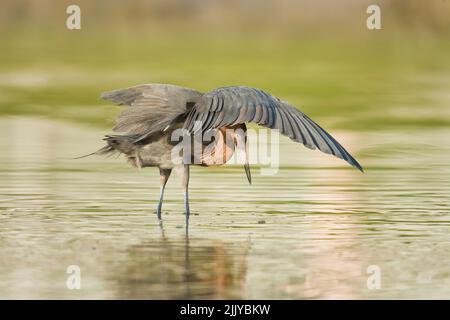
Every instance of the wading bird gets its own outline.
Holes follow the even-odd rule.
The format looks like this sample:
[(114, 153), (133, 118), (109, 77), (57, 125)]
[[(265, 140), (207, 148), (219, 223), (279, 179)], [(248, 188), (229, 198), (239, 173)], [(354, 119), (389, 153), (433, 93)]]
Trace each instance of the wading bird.
[[(316, 149), (344, 160), (361, 171), (363, 170), (359, 163), (328, 133), (316, 123), (295, 107), (262, 90), (243, 86), (233, 86), (219, 88), (205, 94), (195, 90), (167, 84), (145, 84), (104, 93), (100, 97), (116, 104), (128, 106), (119, 116), (114, 131), (125, 133), (120, 135), (107, 135), (104, 139), (107, 145), (93, 154), (105, 154), (117, 152), (125, 155), (130, 163), (136, 167), (158, 167), (160, 172), (160, 181), (161, 185), (159, 201), (157, 207), (157, 215), (160, 222), (162, 205), (165, 187), (173, 168), (180, 175), (183, 189), (187, 228), (189, 220), (189, 200), (188, 196), (189, 168), (191, 162), (175, 164), (172, 160), (172, 151), (177, 143), (171, 137), (175, 130), (182, 129), (190, 136), (207, 133), (212, 130), (218, 132), (213, 142), (208, 144), (202, 142), (202, 155), (199, 162), (193, 163), (205, 166), (224, 163), (229, 160), (235, 149), (234, 145), (227, 143), (229, 137), (233, 142), (238, 138), (233, 130), (229, 134), (227, 129), (241, 129), (241, 132), (246, 132), (246, 123), (251, 122), (273, 129), (278, 129), (281, 133), (311, 149)], [(222, 163), (213, 162), (205, 154), (209, 156), (226, 152)], [(247, 180), (251, 183), (250, 167), (247, 160), (244, 164)]]

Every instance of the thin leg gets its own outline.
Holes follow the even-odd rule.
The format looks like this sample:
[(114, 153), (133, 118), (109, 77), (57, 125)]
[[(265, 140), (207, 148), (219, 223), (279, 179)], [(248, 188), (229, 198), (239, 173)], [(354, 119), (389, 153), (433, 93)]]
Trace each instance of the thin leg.
[(183, 165), (179, 167), (177, 167), (177, 172), (180, 176), (184, 195), (184, 200), (186, 219), (186, 232), (188, 229), (190, 212), (189, 205), (188, 184), (189, 186), (189, 165)]
[(189, 224), (190, 211), (189, 206), (189, 200), (188, 191), (187, 189), (184, 193), (184, 199), (186, 219), (186, 231), (187, 231)]
[(157, 213), (158, 219), (160, 222), (161, 224), (161, 212), (163, 199), (165, 187), (168, 180), (170, 176), (172, 169), (164, 169), (160, 168), (160, 184), (161, 182), (160, 195), (159, 202), (157, 208)]

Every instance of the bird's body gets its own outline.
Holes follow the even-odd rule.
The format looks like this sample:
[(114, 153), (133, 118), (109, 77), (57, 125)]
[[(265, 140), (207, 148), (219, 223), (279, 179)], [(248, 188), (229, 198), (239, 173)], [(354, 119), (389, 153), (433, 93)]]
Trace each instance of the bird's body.
[[(235, 151), (238, 140), (246, 142), (246, 122), (253, 122), (272, 129), (278, 129), (281, 133), (311, 149), (317, 149), (343, 159), (362, 171), (362, 167), (336, 140), (318, 125), (295, 107), (261, 90), (247, 87), (226, 87), (217, 89), (205, 94), (195, 90), (167, 84), (146, 84), (104, 93), (101, 98), (129, 107), (121, 113), (113, 130), (125, 133), (121, 135), (109, 135), (105, 137), (106, 146), (95, 153), (100, 154), (118, 152), (126, 156), (130, 164), (136, 167), (156, 167), (160, 168), (161, 184), (161, 193), (157, 209), (158, 217), (161, 222), (161, 208), (165, 186), (173, 168), (180, 174), (185, 195), (186, 217), (186, 225), (188, 225), (189, 212), (188, 187), (190, 165), (200, 165), (205, 166), (226, 164)], [(184, 137), (196, 142), (196, 137), (202, 137), (214, 132), (214, 139), (200, 140), (200, 156), (196, 157), (194, 148), (185, 149), (183, 161), (174, 161), (174, 149)], [(248, 180), (251, 182), (250, 169), (247, 159), (244, 164)]]
[(132, 166), (140, 168), (149, 167), (158, 167), (168, 169), (175, 167), (171, 159), (171, 152), (173, 145), (169, 143), (168, 139), (169, 135), (165, 134), (158, 134), (149, 138), (145, 139), (140, 143), (133, 143), (133, 139), (122, 141), (118, 141), (117, 137), (107, 137), (106, 140), (110, 146), (114, 146), (116, 140), (117, 142), (117, 146), (115, 150), (118, 150), (125, 155)]

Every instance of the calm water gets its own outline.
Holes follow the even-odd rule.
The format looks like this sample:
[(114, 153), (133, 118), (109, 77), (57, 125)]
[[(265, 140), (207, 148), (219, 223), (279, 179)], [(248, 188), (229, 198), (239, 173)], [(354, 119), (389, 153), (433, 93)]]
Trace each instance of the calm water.
[[(178, 179), (174, 174), (168, 184), (164, 209), (164, 231), (159, 228), (154, 212), (159, 190), (158, 169), (137, 170), (129, 167), (122, 159), (94, 157), (76, 160), (69, 158), (90, 152), (101, 146), (100, 138), (106, 131), (66, 123), (34, 118), (2, 118), (0, 126), (0, 298), (243, 298), (247, 299), (350, 298), (450, 298), (450, 140), (450, 130), (428, 130), (362, 133), (333, 132), (357, 157), (366, 170), (365, 175), (348, 167), (342, 161), (282, 140), (280, 172), (272, 176), (261, 176), (255, 168), (253, 186), (248, 186), (243, 169), (236, 167), (215, 169), (193, 168), (191, 181), (191, 207), (193, 212), (189, 237), (185, 237), (182, 198)], [(78, 265), (81, 269), (81, 290), (66, 289), (68, 265)], [(381, 273), (381, 289), (369, 290), (367, 286), (367, 267), (378, 266)]]

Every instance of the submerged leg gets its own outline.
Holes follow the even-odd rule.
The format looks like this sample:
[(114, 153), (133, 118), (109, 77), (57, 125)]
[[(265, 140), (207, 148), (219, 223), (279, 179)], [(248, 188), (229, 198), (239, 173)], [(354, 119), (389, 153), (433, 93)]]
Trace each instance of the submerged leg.
[(182, 187), (184, 195), (184, 200), (186, 219), (186, 232), (188, 229), (190, 212), (189, 205), (188, 185), (189, 183), (189, 165), (183, 165), (179, 167), (177, 167), (177, 173), (180, 175)]
[(163, 199), (165, 186), (170, 176), (172, 169), (164, 169), (160, 168), (160, 184), (161, 182), (160, 195), (159, 202), (157, 208), (157, 213), (158, 219), (161, 223), (161, 212)]

